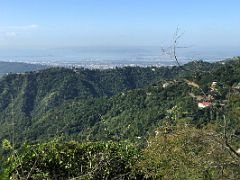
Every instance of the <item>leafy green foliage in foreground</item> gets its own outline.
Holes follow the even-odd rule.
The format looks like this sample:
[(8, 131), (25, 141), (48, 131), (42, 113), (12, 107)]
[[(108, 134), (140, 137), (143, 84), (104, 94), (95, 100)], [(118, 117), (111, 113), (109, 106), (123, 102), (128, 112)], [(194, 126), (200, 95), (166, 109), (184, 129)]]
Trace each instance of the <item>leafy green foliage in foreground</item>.
[(28, 145), (24, 145), (21, 149), (19, 153), (16, 153), (9, 158), (7, 167), (5, 171), (6, 176), (10, 176), (14, 179), (21, 179), (19, 178), (28, 179), (66, 179), (70, 178), (87, 179), (125, 179), (138, 176), (134, 175), (132, 170), (134, 165), (139, 157), (139, 151), (131, 145), (124, 143), (105, 142), (91, 143), (87, 143), (81, 144), (76, 142), (60, 143), (52, 141), (51, 142), (32, 146)]
[[(240, 63), (239, 59), (219, 66), (209, 66), (210, 72), (198, 72), (194, 74), (181, 72), (181, 68), (176, 67), (155, 69), (149, 68), (129, 68), (101, 71), (78, 69), (51, 69), (37, 73), (32, 73), (21, 75), (12, 75), (2, 78), (0, 86), (0, 138), (3, 142), (2, 155), (5, 162), (4, 174), (5, 178), (19, 179), (23, 178), (28, 179), (114, 179), (170, 179), (239, 179), (239, 145), (240, 123), (239, 119), (240, 109)], [(209, 102), (211, 106), (201, 109), (196, 105), (203, 101)], [(51, 141), (44, 144), (56, 135), (63, 138), (63, 143)], [(135, 146), (125, 143), (120, 143), (124, 140), (132, 142)], [(40, 143), (36, 145), (22, 145), (24, 141), (33, 144)], [(87, 141), (102, 141), (106, 142), (83, 143)], [(64, 143), (73, 139), (82, 143), (73, 142)], [(142, 147), (147, 146), (139, 151), (137, 147)], [(6, 162), (5, 157), (11, 154)], [(115, 143), (107, 142), (114, 139)]]
[[(8, 158), (3, 176), (15, 179), (97, 179), (107, 179), (105, 180), (115, 179), (182, 179), (240, 179), (240, 174), (239, 170), (240, 164), (240, 155), (235, 154), (225, 143), (225, 139), (214, 124), (204, 129), (198, 129), (188, 124), (186, 120), (182, 119), (174, 125), (168, 123), (156, 130), (156, 135), (149, 138), (147, 142), (147, 147), (140, 151), (137, 147), (126, 142), (121, 142), (117, 143), (111, 142), (79, 143), (75, 142), (61, 143), (54, 141), (47, 143), (32, 145), (24, 145), (17, 153), (16, 151)], [(229, 142), (232, 148), (236, 149), (240, 140), (232, 140)], [(5, 147), (10, 147), (7, 142)]]
[[(240, 165), (240, 155), (234, 154), (226, 145), (224, 141), (227, 140), (219, 133), (218, 133), (211, 127), (203, 129), (199, 129), (190, 126), (184, 121), (175, 126), (169, 125), (162, 127), (158, 129), (159, 133), (156, 136), (149, 139), (149, 146), (143, 150), (143, 159), (137, 164), (138, 168), (144, 173), (145, 177), (156, 179), (227, 179), (240, 179), (240, 173), (239, 169)], [(237, 147), (233, 148), (237, 150)], [(240, 142), (238, 138), (238, 143)]]

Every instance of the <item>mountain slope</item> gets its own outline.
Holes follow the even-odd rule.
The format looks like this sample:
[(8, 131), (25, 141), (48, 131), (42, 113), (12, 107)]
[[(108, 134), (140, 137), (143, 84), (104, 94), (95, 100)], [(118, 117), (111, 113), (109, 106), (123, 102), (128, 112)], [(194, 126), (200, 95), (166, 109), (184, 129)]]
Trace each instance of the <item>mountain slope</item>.
[[(213, 119), (208, 110), (204, 111), (199, 111), (195, 100), (188, 94), (192, 92), (197, 94), (201, 94), (201, 90), (195, 90), (187, 84), (184, 78), (196, 81), (207, 93), (212, 82), (216, 80), (228, 87), (232, 86), (237, 83), (240, 78), (239, 67), (238, 61), (224, 65), (218, 64), (200, 63), (203, 69), (211, 70), (211, 73), (207, 72), (196, 75), (183, 71), (183, 69), (178, 67), (147, 68), (133, 67), (119, 68), (112, 70), (67, 69), (61, 68), (53, 68), (37, 72), (22, 74), (14, 74), (4, 77), (0, 82), (0, 122), (2, 125), (0, 128), (0, 135), (1, 139), (7, 138), (15, 142), (43, 140), (59, 135), (64, 134), (65, 138), (83, 140), (92, 139), (90, 140), (111, 139), (117, 140), (129, 138), (133, 140), (137, 138), (142, 138), (153, 131), (160, 122), (167, 118), (174, 119), (174, 117), (185, 117), (197, 125), (200, 125)], [(170, 85), (166, 88), (162, 87), (167, 81)], [(223, 89), (223, 99), (228, 94)], [(176, 107), (180, 113), (174, 114)], [(192, 67), (192, 64), (188, 64), (183, 67)]]
[(36, 71), (48, 68), (47, 66), (38, 64), (32, 64), (17, 62), (8, 62), (0, 61), (0, 76), (5, 75), (11, 73), (21, 73), (33, 71)]
[(137, 68), (127, 68), (101, 71), (99, 70), (75, 69), (53, 68), (37, 72), (33, 72), (22, 74), (13, 74), (3, 77), (0, 82), (0, 121), (2, 125), (0, 130), (1, 134), (1, 138), (9, 138), (9, 134), (14, 133), (17, 138), (21, 141), (24, 136), (19, 135), (23, 130), (31, 127), (34, 118), (44, 116), (46, 112), (47, 112), (53, 108), (60, 106), (63, 102), (70, 100), (82, 100), (92, 98), (108, 97), (125, 90), (143, 87), (164, 78), (168, 78), (171, 74), (165, 72), (171, 71), (167, 68), (161, 68), (153, 70), (152, 68)]

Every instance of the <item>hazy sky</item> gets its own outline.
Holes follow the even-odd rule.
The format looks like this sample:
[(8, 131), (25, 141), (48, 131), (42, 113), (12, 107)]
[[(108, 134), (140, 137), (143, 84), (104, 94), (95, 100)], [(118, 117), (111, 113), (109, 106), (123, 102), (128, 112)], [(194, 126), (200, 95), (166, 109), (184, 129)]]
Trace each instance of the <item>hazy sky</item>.
[(171, 42), (173, 34), (178, 25), (184, 33), (181, 43), (190, 46), (198, 46), (204, 48), (240, 48), (240, 0), (131, 0), (0, 0), (0, 48), (52, 48), (67, 47), (90, 46), (149, 46), (164, 45)]

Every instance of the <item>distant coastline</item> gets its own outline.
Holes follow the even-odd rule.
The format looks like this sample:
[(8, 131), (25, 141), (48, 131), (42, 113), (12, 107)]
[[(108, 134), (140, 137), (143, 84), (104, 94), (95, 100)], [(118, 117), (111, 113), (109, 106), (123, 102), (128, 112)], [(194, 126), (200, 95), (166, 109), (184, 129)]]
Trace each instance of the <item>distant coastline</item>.
[[(175, 61), (170, 57), (169, 52), (172, 50), (166, 47), (167, 53), (162, 51), (163, 48), (159, 46), (149, 47), (143, 47), (82, 47), (68, 48), (46, 49), (15, 49), (9, 50), (0, 49), (0, 61), (13, 62), (21, 62), (31, 64), (38, 64), (50, 66), (58, 66), (67, 67), (71, 66), (91, 68), (110, 68), (128, 66), (141, 66), (145, 67), (150, 66), (168, 66), (175, 65)], [(177, 54), (180, 60), (181, 64), (187, 63), (193, 60), (202, 60), (206, 61), (211, 62), (219, 61), (231, 58), (240, 55), (240, 50), (237, 48), (231, 48), (222, 50), (217, 48), (212, 49), (196, 47), (191, 47), (189, 48), (183, 48), (177, 49)]]

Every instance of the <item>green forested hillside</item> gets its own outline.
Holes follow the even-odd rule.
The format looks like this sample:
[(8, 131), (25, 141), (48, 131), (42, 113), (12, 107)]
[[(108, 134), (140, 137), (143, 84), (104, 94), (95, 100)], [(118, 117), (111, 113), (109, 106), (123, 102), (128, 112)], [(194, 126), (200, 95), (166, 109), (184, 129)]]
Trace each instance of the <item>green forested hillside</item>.
[[(0, 82), (0, 138), (5, 148), (1, 150), (3, 155), (8, 153), (9, 149), (18, 148), (25, 142), (32, 144), (46, 142), (50, 143), (23, 147), (21, 154), (22, 161), (18, 162), (19, 157), (13, 154), (9, 167), (10, 174), (18, 172), (18, 164), (26, 163), (23, 167), (30, 168), (26, 164), (34, 165), (39, 158), (43, 164), (39, 166), (41, 177), (45, 176), (54, 178), (54, 171), (57, 170), (62, 173), (69, 171), (76, 176), (87, 177), (107, 177), (106, 178), (123, 176), (123, 178), (167, 179), (168, 177), (179, 179), (186, 177), (190, 179), (200, 177), (204, 179), (220, 177), (221, 172), (228, 177), (239, 177), (238, 173), (234, 173), (239, 165), (238, 160), (233, 158), (239, 156), (236, 151), (239, 143), (240, 123), (239, 115), (240, 111), (240, 58), (220, 63), (192, 62), (181, 67), (164, 67), (160, 68), (152, 67), (147, 68), (133, 67), (119, 68), (111, 70), (99, 70), (52, 68), (41, 71), (22, 74), (14, 74), (3, 77)], [(79, 151), (78, 158), (85, 158), (83, 168), (89, 168), (84, 171), (76, 172), (75, 163), (79, 164), (72, 149)], [(124, 159), (129, 157), (133, 158), (135, 162), (125, 161), (121, 165), (122, 169), (116, 171), (109, 166), (112, 163), (119, 167), (119, 160), (113, 161), (109, 157)], [(63, 144), (50, 141), (55, 138), (65, 141), (76, 140), (85, 144), (71, 143)], [(206, 108), (199, 108), (197, 104), (202, 102), (211, 104)], [(105, 142), (90, 145), (90, 150), (88, 145), (89, 141)], [(62, 163), (70, 163), (71, 167), (62, 167)], [(104, 163), (105, 170), (101, 169), (98, 163)], [(71, 178), (72, 174), (65, 174), (61, 177)], [(122, 150), (131, 143), (133, 148)], [(50, 161), (55, 164), (53, 170), (47, 168), (52, 166)], [(146, 147), (140, 154), (139, 147)], [(85, 148), (94, 153), (88, 155)], [(220, 156), (211, 156), (211, 153), (218, 153)], [(110, 176), (102, 172), (114, 173)], [(51, 153), (46, 156), (45, 149)], [(220, 172), (218, 166), (225, 169)], [(112, 144), (111, 140), (120, 144)], [(73, 159), (66, 158), (73, 155)], [(90, 164), (95, 163), (96, 167)], [(205, 153), (209, 154), (206, 158)], [(216, 165), (212, 166), (213, 161)]]
[[(25, 138), (32, 138), (32, 134), (27, 137), (21, 134), (29, 129), (34, 132), (39, 128), (34, 130), (30, 127), (37, 125), (35, 123), (46, 116), (50, 111), (68, 101), (81, 102), (93, 98), (110, 97), (122, 91), (137, 88), (144, 87), (160, 79), (169, 78), (175, 73), (166, 73), (170, 72), (169, 68), (160, 68), (155, 71), (151, 68), (127, 68), (101, 71), (99, 70), (75, 69), (53, 68), (37, 72), (21, 74), (14, 74), (3, 77), (0, 83), (0, 120), (3, 125), (1, 128), (1, 138), (9, 138), (10, 132), (16, 133), (15, 138), (21, 141)], [(62, 123), (61, 121), (57, 123)]]
[[(197, 124), (209, 120), (208, 112), (204, 112), (206, 120), (200, 120), (202, 115), (197, 108), (197, 103), (188, 95), (192, 91), (192, 87), (188, 86), (184, 80), (184, 77), (199, 82), (206, 92), (212, 81), (218, 81), (225, 84), (223, 86), (231, 86), (239, 80), (239, 71), (235, 64), (225, 65), (205, 63), (201, 61), (187, 64), (183, 68), (193, 69), (197, 63), (198, 70), (205, 69), (205, 73), (200, 73), (196, 71), (185, 71), (181, 68), (177, 67), (147, 68), (133, 67), (119, 68), (112, 70), (101, 70), (75, 69), (53, 68), (37, 72), (22, 74), (14, 74), (3, 77), (0, 83), (0, 121), (2, 125), (0, 128), (1, 135), (1, 139), (12, 139), (16, 142), (22, 142), (28, 140), (33, 141), (52, 137), (64, 133), (67, 138), (73, 138), (79, 140), (92, 139), (90, 140), (111, 139), (117, 140), (129, 138), (133, 139), (143, 137), (152, 131), (160, 121), (168, 116), (172, 108), (181, 108), (181, 113), (177, 116), (182, 116), (187, 117)], [(170, 85), (166, 88), (162, 87), (167, 81)], [(201, 90), (194, 90), (196, 93), (201, 94)], [(225, 92), (222, 89), (223, 97)]]

